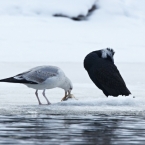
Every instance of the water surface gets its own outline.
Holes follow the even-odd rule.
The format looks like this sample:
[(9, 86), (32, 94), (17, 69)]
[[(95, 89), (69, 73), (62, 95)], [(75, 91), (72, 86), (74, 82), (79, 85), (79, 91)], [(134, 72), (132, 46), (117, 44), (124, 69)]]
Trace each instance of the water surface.
[(26, 115), (24, 116), (20, 115), (16, 115), (0, 116), (0, 143), (3, 144), (87, 144), (85, 145), (92, 144), (102, 144), (106, 145), (115, 144), (144, 144), (145, 140), (145, 117), (133, 116), (117, 116), (95, 115), (77, 116), (75, 115), (38, 115), (32, 114), (30, 115)]

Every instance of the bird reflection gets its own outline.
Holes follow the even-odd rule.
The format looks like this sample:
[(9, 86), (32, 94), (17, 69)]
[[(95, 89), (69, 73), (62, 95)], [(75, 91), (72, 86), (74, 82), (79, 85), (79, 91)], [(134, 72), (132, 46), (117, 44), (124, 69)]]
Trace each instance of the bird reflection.
[[(17, 116), (18, 117), (9, 117), (9, 121), (5, 118), (1, 118), (1, 124), (3, 124), (3, 128), (7, 128), (0, 131), (0, 134), (1, 132), (0, 138), (3, 137), (3, 143), (8, 143), (8, 139), (12, 139), (11, 143), (15, 144), (16, 143), (21, 143), (21, 141), (25, 140), (25, 143), (38, 143), (43, 142), (44, 145), (47, 144), (59, 144), (63, 143), (70, 144), (88, 144), (86, 145), (96, 144), (109, 145), (112, 143), (112, 139), (116, 138), (117, 134), (115, 133), (118, 128), (118, 126), (120, 123), (120, 119), (110, 118), (107, 116), (87, 116), (83, 115), (81, 116), (77, 116), (65, 115), (67, 116), (59, 115), (40, 115), (33, 117), (28, 116), (20, 118)], [(5, 136), (2, 135), (5, 133)]]
[[(116, 136), (115, 132), (117, 128), (119, 123), (119, 119), (108, 119), (108, 117), (103, 118), (91, 119), (81, 119), (81, 118), (65, 120), (65, 122), (64, 126), (67, 127), (65, 126), (69, 127), (70, 132), (68, 132), (72, 134), (77, 134), (74, 137), (75, 141), (77, 139), (79, 141), (84, 143), (82, 144), (98, 144), (107, 145), (111, 144), (113, 138), (116, 138)], [(72, 140), (73, 136), (72, 135), (70, 140)]]

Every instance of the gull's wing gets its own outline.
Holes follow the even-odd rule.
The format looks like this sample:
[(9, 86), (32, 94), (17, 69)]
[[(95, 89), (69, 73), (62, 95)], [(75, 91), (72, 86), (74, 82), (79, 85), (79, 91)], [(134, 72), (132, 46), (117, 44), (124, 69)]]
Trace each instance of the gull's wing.
[(13, 77), (17, 80), (24, 81), (24, 80), (27, 81), (23, 83), (38, 84), (44, 82), (46, 79), (54, 77), (58, 75), (58, 72), (59, 68), (52, 66), (39, 66), (41, 67), (37, 67), (30, 70), (26, 72), (19, 74)]

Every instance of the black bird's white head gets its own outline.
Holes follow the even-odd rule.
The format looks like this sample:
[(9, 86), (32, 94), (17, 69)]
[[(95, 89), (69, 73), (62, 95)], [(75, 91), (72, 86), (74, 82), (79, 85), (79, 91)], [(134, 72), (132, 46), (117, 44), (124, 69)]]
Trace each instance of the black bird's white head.
[(107, 59), (113, 62), (114, 64), (114, 58), (113, 57), (115, 53), (113, 49), (107, 48), (106, 49), (102, 49), (101, 52), (102, 53), (101, 57), (105, 59)]

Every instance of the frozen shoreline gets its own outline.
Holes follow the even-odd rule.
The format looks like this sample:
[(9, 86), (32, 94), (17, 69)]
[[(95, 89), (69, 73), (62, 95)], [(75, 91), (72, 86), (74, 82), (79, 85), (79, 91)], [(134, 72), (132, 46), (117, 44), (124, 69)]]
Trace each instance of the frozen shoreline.
[[(35, 90), (28, 88), (24, 85), (3, 83), (0, 83), (0, 90), (1, 94), (0, 99), (0, 115), (9, 114), (26, 115), (41, 114), (45, 113), (50, 114), (98, 114), (114, 115), (112, 114), (119, 115), (138, 115), (145, 116), (145, 103), (144, 92), (145, 82), (144, 77), (145, 63), (118, 63), (116, 64), (126, 83), (128, 87), (132, 93), (132, 96), (126, 97), (121, 96), (117, 97), (111, 97), (106, 98), (104, 94), (95, 86), (89, 78), (86, 71), (83, 67), (82, 63), (59, 63), (55, 62), (50, 64), (61, 67), (67, 75), (73, 82), (74, 88), (72, 92), (78, 100), (69, 100), (65, 102), (60, 102), (60, 101), (64, 94), (64, 91), (58, 88), (49, 90), (46, 91), (46, 95), (52, 104), (51, 106), (45, 105), (39, 106), (36, 98), (34, 94)], [(46, 65), (48, 63), (20, 63), (6, 62), (4, 63), (0, 63), (0, 65), (3, 69), (1, 71), (0, 78), (9, 77), (26, 70), (36, 66), (42, 65)], [(42, 91), (39, 91), (39, 95), (42, 102), (46, 105), (46, 100), (42, 96)], [(132, 97), (135, 96), (135, 98)]]

